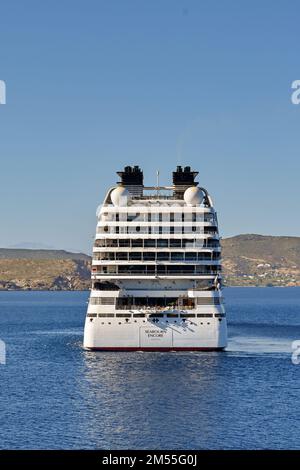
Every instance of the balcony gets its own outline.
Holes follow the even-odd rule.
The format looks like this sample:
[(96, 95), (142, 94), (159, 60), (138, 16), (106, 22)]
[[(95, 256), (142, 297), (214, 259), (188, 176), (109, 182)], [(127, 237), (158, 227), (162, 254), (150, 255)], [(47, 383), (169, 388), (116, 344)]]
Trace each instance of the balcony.
[(176, 309), (180, 310), (185, 309), (195, 309), (196, 304), (194, 299), (182, 296), (178, 298), (158, 297), (121, 297), (116, 300), (116, 310), (132, 310), (137, 309), (148, 310), (154, 309), (157, 311), (166, 311), (169, 309), (173, 310)]
[(165, 269), (149, 269), (152, 268), (161, 268), (161, 266), (149, 266), (148, 269), (139, 270), (137, 269), (116, 270), (106, 271), (92, 271), (92, 277), (130, 277), (141, 277), (148, 276), (152, 277), (177, 276), (195, 277), (202, 276), (215, 276), (219, 274), (220, 270), (204, 270), (194, 269), (190, 270), (184, 269), (172, 269), (174, 270), (166, 269), (170, 266), (164, 266)]

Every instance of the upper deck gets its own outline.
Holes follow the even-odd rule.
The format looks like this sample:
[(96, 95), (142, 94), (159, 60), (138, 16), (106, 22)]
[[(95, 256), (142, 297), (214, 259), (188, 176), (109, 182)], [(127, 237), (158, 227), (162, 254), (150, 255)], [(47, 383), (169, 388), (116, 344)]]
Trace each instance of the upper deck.
[(143, 186), (143, 172), (137, 167), (126, 167), (126, 171), (117, 173), (121, 176), (121, 182), (116, 186), (109, 189), (102, 204), (97, 211), (98, 220), (93, 254), (92, 271), (92, 279), (158, 279), (214, 279), (221, 273), (221, 258), (217, 217), (212, 200), (206, 189), (198, 186), (194, 179), (198, 172), (191, 172), (189, 167), (173, 172), (173, 186)]

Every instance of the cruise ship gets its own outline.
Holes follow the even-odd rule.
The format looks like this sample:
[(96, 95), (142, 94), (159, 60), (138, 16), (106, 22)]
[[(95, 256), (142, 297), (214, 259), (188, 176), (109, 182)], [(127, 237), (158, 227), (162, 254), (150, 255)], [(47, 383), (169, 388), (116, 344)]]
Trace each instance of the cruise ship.
[(223, 350), (227, 344), (227, 326), (222, 292), (221, 251), (217, 217), (210, 194), (195, 181), (198, 173), (189, 167), (178, 166), (172, 174), (172, 184), (165, 186), (144, 186), (143, 171), (137, 166), (126, 166), (124, 171), (117, 172), (120, 179), (116, 186), (109, 189), (102, 205), (98, 207), (96, 235), (93, 250), (91, 281), (91, 289), (84, 329), (84, 348), (89, 350), (142, 351), (180, 351)]

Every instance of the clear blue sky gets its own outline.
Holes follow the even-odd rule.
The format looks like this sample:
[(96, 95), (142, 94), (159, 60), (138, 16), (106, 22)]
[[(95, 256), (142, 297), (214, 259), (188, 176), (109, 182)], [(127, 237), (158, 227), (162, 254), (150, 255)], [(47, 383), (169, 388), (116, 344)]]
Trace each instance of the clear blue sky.
[(107, 187), (116, 181), (115, 172), (127, 164), (139, 164), (144, 170), (147, 184), (155, 182), (155, 169), (160, 168), (162, 184), (170, 182), (171, 172), (178, 163), (189, 164), (199, 171), (201, 185), (206, 186), (214, 198), (223, 236), (245, 233), (300, 236), (299, 199), (299, 172), (300, 107), (291, 104), (291, 82), (300, 78), (299, 29), (300, 5), (296, 0), (285, 1), (118, 0), (65, 0), (61, 1), (7, 0), (1, 3), (0, 54), (0, 78), (7, 84), (7, 104), (0, 106), (0, 171), (1, 217), (0, 246), (9, 246), (23, 242), (39, 242), (58, 248), (72, 248), (90, 252), (95, 229), (95, 211)]

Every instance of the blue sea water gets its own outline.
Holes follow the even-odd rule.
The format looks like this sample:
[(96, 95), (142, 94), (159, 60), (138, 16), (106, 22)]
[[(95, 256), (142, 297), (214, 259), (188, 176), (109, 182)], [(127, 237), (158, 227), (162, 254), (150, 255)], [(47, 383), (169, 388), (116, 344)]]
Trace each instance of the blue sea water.
[(229, 344), (226, 352), (140, 353), (87, 352), (82, 349), (82, 338), (88, 292), (0, 292), (0, 338), (6, 343), (7, 353), (6, 365), (0, 365), (0, 449), (7, 449), (276, 449), (300, 449), (300, 367), (291, 363), (291, 342), (300, 338), (300, 288), (227, 288), (225, 292), (229, 334)]

